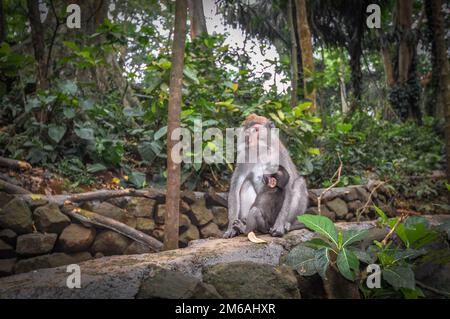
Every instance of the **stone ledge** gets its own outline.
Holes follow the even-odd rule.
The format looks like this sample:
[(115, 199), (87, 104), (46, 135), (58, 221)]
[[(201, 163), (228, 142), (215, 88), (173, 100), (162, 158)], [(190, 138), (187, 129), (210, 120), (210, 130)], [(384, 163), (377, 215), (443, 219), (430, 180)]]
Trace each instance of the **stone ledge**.
[[(153, 254), (131, 255), (106, 257), (79, 263), (81, 270), (81, 289), (69, 289), (66, 285), (68, 274), (65, 266), (54, 268), (42, 269), (27, 273), (0, 278), (0, 298), (134, 298), (138, 292), (142, 282), (151, 272), (153, 267), (160, 267), (181, 272), (188, 275), (201, 279), (202, 271), (205, 267), (221, 263), (226, 263), (238, 261), (247, 261), (276, 266), (283, 255), (294, 246), (313, 237), (313, 233), (305, 229), (301, 229), (289, 233), (281, 238), (277, 238), (264, 235), (259, 237), (267, 240), (268, 244), (256, 244), (249, 242), (247, 238), (242, 236), (230, 239), (204, 239), (193, 241), (185, 248)], [(361, 223), (336, 223), (338, 227), (357, 229), (374, 228), (375, 222), (363, 222)]]

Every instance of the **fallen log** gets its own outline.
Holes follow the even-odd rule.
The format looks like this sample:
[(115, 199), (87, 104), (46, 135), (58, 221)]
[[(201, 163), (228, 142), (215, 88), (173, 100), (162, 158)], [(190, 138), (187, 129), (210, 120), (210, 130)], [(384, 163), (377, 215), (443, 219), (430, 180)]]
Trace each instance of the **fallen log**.
[(148, 246), (152, 249), (157, 252), (162, 251), (163, 243), (156, 239), (125, 224), (115, 220), (98, 214), (93, 212), (76, 207), (74, 208), (69, 202), (67, 205), (65, 205), (62, 211), (67, 215), (76, 219), (84, 223), (87, 223), (103, 227), (110, 229), (127, 237), (133, 240)]
[(11, 159), (3, 157), (0, 156), (0, 166), (6, 167), (14, 169), (19, 169), (30, 170), (32, 167), (28, 162), (20, 160)]
[(75, 194), (53, 195), (31, 194), (30, 192), (24, 193), (18, 193), (19, 197), (30, 203), (37, 200), (44, 200), (62, 206), (67, 201), (74, 203), (79, 203), (96, 200), (103, 201), (113, 198), (130, 196), (128, 197), (143, 197), (153, 199), (160, 203), (165, 202), (165, 196), (164, 192), (156, 189), (149, 188), (140, 190), (132, 189), (110, 190), (102, 190)]
[(21, 187), (8, 182), (4, 180), (0, 179), (0, 191), (3, 191), (10, 194), (31, 194), (31, 192)]

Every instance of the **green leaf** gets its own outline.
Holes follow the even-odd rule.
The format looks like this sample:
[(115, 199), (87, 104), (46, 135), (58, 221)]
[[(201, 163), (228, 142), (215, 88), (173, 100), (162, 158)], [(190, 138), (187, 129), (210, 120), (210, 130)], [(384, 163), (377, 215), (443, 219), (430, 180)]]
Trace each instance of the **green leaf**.
[(370, 264), (374, 262), (376, 257), (373, 257), (368, 253), (360, 249), (358, 249), (354, 247), (347, 248), (352, 251), (358, 259), (359, 260), (367, 264)]
[(129, 117), (140, 117), (144, 115), (145, 113), (142, 109), (135, 107), (127, 107), (123, 109), (123, 112), (124, 116)]
[(323, 248), (316, 250), (314, 258), (314, 265), (318, 273), (322, 278), (326, 279), (326, 272), (330, 263), (329, 254), (329, 249), (327, 248)]
[(62, 138), (66, 132), (66, 126), (49, 125), (48, 134), (51, 139), (56, 143), (59, 143)]
[(198, 85), (200, 83), (198, 78), (197, 75), (197, 71), (187, 66), (186, 66), (183, 71), (183, 73), (185, 76), (196, 84)]
[(314, 275), (317, 271), (315, 264), (315, 250), (304, 245), (300, 244), (293, 248), (289, 253), (286, 259), (286, 264), (296, 270), (300, 275), (305, 276), (309, 276)]
[(41, 104), (40, 100), (36, 97), (31, 97), (33, 98), (28, 99), (27, 103), (25, 105), (25, 112), (28, 112), (35, 108), (39, 108)]
[(94, 130), (91, 128), (75, 128), (74, 131), (77, 136), (83, 139), (88, 140), (93, 140), (95, 139)]
[(309, 214), (305, 214), (298, 217), (299, 221), (305, 224), (306, 227), (323, 235), (330, 239), (334, 244), (334, 245), (338, 246), (338, 238), (337, 231), (332, 221), (328, 218), (324, 216), (313, 215)]
[(422, 290), (418, 287), (414, 288), (416, 289), (400, 288), (400, 290), (406, 299), (417, 299), (420, 297), (425, 297)]
[(157, 65), (163, 69), (167, 70), (171, 68), (171, 62), (168, 60), (164, 58), (162, 58), (158, 61)]
[(336, 127), (337, 131), (344, 134), (349, 132), (352, 128), (353, 127), (352, 124), (348, 123), (339, 123), (335, 125), (337, 126)]
[(339, 253), (337, 257), (336, 263), (339, 270), (342, 275), (347, 279), (352, 281), (356, 279), (356, 274), (359, 270), (359, 261), (355, 254), (347, 248), (343, 248)]
[(129, 173), (129, 182), (133, 184), (136, 188), (142, 188), (146, 186), (146, 177), (145, 173), (140, 172), (136, 171), (132, 171), (130, 175)]
[(415, 281), (414, 274), (411, 268), (406, 266), (392, 266), (386, 268), (382, 270), (383, 279), (396, 289), (401, 288), (415, 289)]
[(65, 107), (63, 111), (64, 116), (68, 119), (73, 119), (75, 116), (75, 110), (73, 108), (69, 107)]
[[(430, 243), (436, 239), (438, 235), (436, 232), (428, 228), (427, 221), (423, 218), (412, 218), (410, 217), (405, 223), (400, 223), (396, 229), (396, 233), (399, 237), (404, 243), (407, 248), (420, 248)], [(416, 215), (412, 217), (417, 217)], [(407, 221), (411, 219), (411, 221)]]
[(350, 245), (355, 242), (359, 241), (363, 239), (367, 236), (368, 231), (366, 230), (344, 230), (343, 239), (343, 247)]
[(64, 94), (69, 95), (74, 95), (77, 93), (78, 89), (78, 88), (75, 82), (70, 80), (68, 80), (61, 83), (60, 82), (59, 88)]
[(92, 99), (86, 98), (88, 99), (84, 99), (80, 100), (79, 104), (82, 109), (82, 110), (86, 111), (88, 110), (92, 110), (94, 105), (94, 101)]
[(153, 145), (149, 142), (145, 141), (138, 145), (138, 151), (142, 159), (148, 162), (154, 162), (152, 161), (156, 158), (156, 154), (153, 149)]
[(308, 148), (308, 152), (313, 155), (318, 155), (316, 156), (320, 155), (320, 149), (318, 148)]
[(74, 43), (76, 42), (68, 41), (63, 41), (64, 44), (69, 48), (75, 51), (79, 51), (79, 47)]
[(375, 205), (373, 205), (374, 208), (376, 212), (381, 218), (383, 222), (387, 223), (388, 219), (388, 218), (384, 212), (378, 207)]
[(156, 140), (158, 140), (163, 136), (167, 134), (167, 126), (165, 126), (161, 127), (156, 133), (155, 131), (154, 138)]
[(101, 171), (103, 171), (107, 169), (107, 167), (102, 164), (98, 163), (94, 164), (87, 164), (87, 171), (90, 173), (95, 173)]
[(320, 238), (313, 238), (310, 240), (305, 242), (304, 245), (306, 245), (308, 247), (316, 249), (319, 248), (331, 248), (330, 244)]

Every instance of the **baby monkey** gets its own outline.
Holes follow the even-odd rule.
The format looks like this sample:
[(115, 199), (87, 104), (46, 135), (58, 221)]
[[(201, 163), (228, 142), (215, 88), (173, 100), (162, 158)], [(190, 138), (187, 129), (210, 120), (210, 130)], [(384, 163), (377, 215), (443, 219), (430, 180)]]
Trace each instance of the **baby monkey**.
[(279, 165), (277, 171), (272, 174), (263, 174), (263, 180), (264, 186), (260, 193), (257, 196), (252, 206), (246, 219), (242, 220), (238, 219), (233, 224), (233, 228), (239, 233), (247, 234), (253, 231), (257, 231), (261, 233), (269, 233), (269, 231), (274, 224), (283, 205), (285, 194), (285, 187), (289, 180), (289, 175), (287, 171), (283, 166)]

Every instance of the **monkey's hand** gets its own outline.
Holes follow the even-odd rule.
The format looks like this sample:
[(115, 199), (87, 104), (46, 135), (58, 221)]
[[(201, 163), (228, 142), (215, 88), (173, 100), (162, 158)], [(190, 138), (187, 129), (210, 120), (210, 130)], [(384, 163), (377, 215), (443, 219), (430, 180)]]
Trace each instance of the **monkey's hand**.
[(289, 225), (283, 224), (279, 224), (275, 223), (275, 224), (269, 231), (271, 235), (271, 236), (276, 237), (280, 237), (284, 235), (287, 231), (289, 229)]
[(233, 228), (228, 229), (225, 233), (224, 232), (223, 238), (230, 238), (234, 237), (238, 235), (237, 231)]

